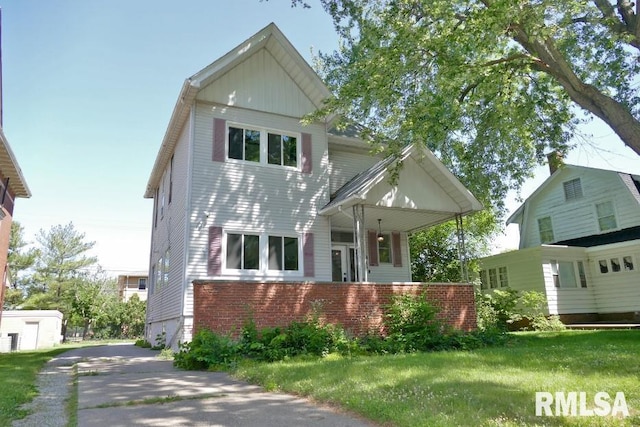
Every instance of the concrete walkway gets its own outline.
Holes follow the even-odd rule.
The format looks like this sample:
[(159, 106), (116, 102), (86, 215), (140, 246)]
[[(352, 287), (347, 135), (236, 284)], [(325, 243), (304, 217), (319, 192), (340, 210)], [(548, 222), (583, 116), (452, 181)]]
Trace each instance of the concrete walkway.
[(372, 426), (373, 424), (329, 408), (319, 407), (302, 398), (286, 394), (266, 393), (259, 387), (235, 380), (223, 373), (214, 372), (184, 371), (174, 368), (172, 362), (158, 359), (158, 352), (129, 345), (109, 345), (72, 350), (58, 357), (76, 361), (78, 368), (78, 426), (269, 426)]

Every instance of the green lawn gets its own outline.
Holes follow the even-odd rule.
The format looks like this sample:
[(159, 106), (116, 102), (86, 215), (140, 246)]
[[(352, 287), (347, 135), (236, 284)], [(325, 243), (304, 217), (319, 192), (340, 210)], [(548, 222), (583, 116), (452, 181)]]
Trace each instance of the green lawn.
[[(332, 356), (322, 359), (296, 359), (278, 363), (241, 365), (236, 372), (238, 377), (263, 385), (266, 389), (285, 391), (307, 396), (315, 400), (333, 403), (381, 424), (399, 426), (533, 426), (537, 425), (564, 426), (625, 426), (640, 425), (640, 330), (622, 331), (569, 331), (557, 333), (514, 333), (507, 346), (470, 351), (410, 354), (390, 356), (344, 357)], [(586, 392), (588, 408), (594, 408), (595, 392), (607, 392), (611, 396), (610, 405), (618, 391), (624, 392), (630, 417), (539, 417), (535, 415), (535, 395), (537, 391), (556, 392)]]
[(38, 394), (35, 383), (37, 374), (47, 361), (59, 354), (68, 351), (71, 347), (65, 346), (47, 350), (26, 352), (0, 353), (0, 426), (10, 426), (13, 420), (20, 419), (28, 414), (23, 410), (19, 409), (21, 405), (31, 400)]

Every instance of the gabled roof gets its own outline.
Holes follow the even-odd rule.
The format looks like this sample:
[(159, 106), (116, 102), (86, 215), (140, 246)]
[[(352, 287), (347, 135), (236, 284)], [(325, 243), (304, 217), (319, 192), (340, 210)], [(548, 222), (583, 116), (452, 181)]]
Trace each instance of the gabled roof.
[[(414, 231), (452, 219), (457, 213), (462, 215), (481, 210), (483, 206), (438, 159), (426, 147), (414, 144), (405, 147), (399, 155), (387, 157), (357, 175), (335, 192), (331, 201), (318, 212), (322, 215), (334, 215), (360, 203), (368, 208), (371, 214), (366, 221), (370, 228), (376, 219), (386, 215), (397, 231)], [(388, 184), (393, 168), (401, 161), (403, 165), (397, 183), (393, 185)], [(410, 162), (415, 162), (414, 174), (409, 177), (402, 174)], [(412, 196), (425, 196), (429, 196), (417, 198)]]
[(175, 148), (180, 132), (187, 120), (194, 101), (199, 91), (260, 50), (265, 48), (280, 62), (286, 65), (289, 76), (305, 93), (314, 106), (318, 108), (322, 107), (325, 100), (333, 95), (319, 77), (273, 22), (265, 27), (220, 58), (185, 80), (177, 100), (148, 182), (144, 197), (152, 198), (156, 187)]
[(4, 177), (9, 179), (9, 186), (17, 197), (28, 198), (32, 196), (21, 170), (1, 127), (0, 129), (0, 171)]
[(566, 172), (578, 169), (590, 171), (594, 171), (605, 172), (618, 175), (622, 180), (632, 195), (638, 202), (640, 205), (640, 176), (627, 173), (610, 170), (567, 164), (565, 164), (559, 168), (544, 181), (514, 212), (506, 221), (506, 224), (519, 223), (524, 213), (527, 204), (548, 187), (557, 181), (562, 179), (561, 176), (566, 175)]

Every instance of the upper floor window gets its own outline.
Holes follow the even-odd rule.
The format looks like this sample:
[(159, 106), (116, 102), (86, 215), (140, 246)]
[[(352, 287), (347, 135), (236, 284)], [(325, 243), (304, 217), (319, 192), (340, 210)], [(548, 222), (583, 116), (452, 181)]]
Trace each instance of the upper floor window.
[(297, 138), (293, 136), (276, 134), (274, 133), (268, 133), (268, 164), (297, 167)]
[(580, 178), (577, 178), (563, 183), (565, 196), (565, 200), (568, 201), (579, 199), (583, 197)]
[(600, 231), (605, 231), (615, 229), (617, 228), (617, 224), (615, 214), (613, 203), (610, 201), (609, 201), (596, 204), (596, 210), (598, 221)]
[(246, 129), (229, 126), (229, 147), (228, 154), (229, 158), (234, 159), (256, 162), (260, 162), (260, 131), (251, 129)]
[(272, 165), (286, 166), (290, 167), (297, 168), (299, 164), (299, 135), (276, 131), (249, 127), (241, 125), (230, 125), (228, 129), (228, 158), (233, 159)]
[(144, 290), (146, 289), (146, 285), (147, 279), (145, 278), (140, 278), (138, 281), (138, 289), (140, 290)]
[(554, 242), (554, 237), (552, 225), (551, 217), (544, 217), (538, 219), (538, 223), (540, 240), (542, 244)]

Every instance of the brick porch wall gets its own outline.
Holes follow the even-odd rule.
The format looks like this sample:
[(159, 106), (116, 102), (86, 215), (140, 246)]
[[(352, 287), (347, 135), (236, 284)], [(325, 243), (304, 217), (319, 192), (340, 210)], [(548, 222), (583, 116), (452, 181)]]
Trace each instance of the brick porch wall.
[(284, 326), (295, 320), (301, 320), (313, 312), (313, 306), (319, 306), (320, 318), (325, 322), (342, 325), (345, 329), (357, 335), (372, 331), (382, 331), (383, 306), (389, 303), (391, 296), (405, 293), (414, 295), (426, 291), (427, 299), (440, 309), (439, 318), (456, 329), (467, 331), (477, 328), (473, 285), (445, 283), (411, 284), (314, 283), (194, 281), (194, 329), (205, 327), (219, 333), (238, 332), (247, 318), (252, 317), (258, 328)]

